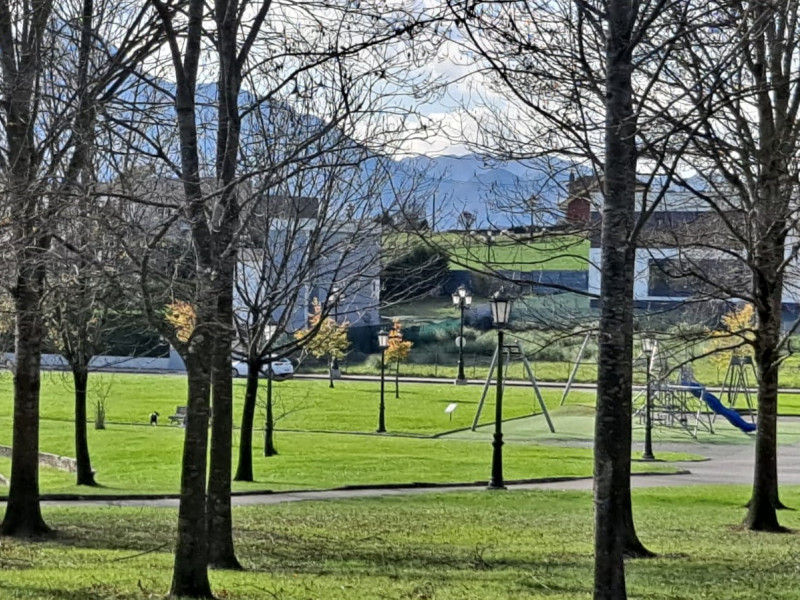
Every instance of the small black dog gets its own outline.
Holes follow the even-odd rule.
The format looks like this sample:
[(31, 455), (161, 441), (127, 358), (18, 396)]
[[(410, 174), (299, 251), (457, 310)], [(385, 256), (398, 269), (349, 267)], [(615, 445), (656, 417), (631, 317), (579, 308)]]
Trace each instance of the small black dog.
[(159, 413), (154, 411), (150, 415), (150, 425), (154, 426), (158, 426), (158, 421)]

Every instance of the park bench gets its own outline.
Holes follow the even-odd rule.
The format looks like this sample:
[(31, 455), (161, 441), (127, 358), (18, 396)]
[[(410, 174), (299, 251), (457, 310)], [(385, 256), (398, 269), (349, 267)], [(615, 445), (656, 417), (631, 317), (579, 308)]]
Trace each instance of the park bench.
[(177, 424), (181, 426), (185, 426), (186, 422), (187, 410), (187, 406), (177, 406), (175, 414), (168, 417), (170, 424)]

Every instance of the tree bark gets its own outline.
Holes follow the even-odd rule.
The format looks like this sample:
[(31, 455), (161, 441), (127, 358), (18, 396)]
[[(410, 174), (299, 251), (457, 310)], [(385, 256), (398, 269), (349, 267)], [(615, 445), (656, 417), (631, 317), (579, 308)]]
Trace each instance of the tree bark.
[(26, 538), (44, 536), (52, 532), (43, 520), (40, 509), (38, 476), (40, 364), (43, 333), (40, 306), (44, 267), (33, 257), (27, 256), (22, 259), (15, 292), (16, 325), (15, 338), (14, 407), (11, 476), (6, 512), (1, 527), (3, 535)]
[(248, 362), (248, 370), (241, 425), (238, 463), (234, 481), (254, 481), (253, 468), (252, 446), (255, 411), (259, 381), (258, 376), (258, 364), (254, 365)]
[(11, 202), (11, 237), (16, 265), (16, 279), (13, 291), (16, 321), (15, 342), (14, 405), (11, 478), (6, 511), (1, 528), (4, 535), (26, 537), (46, 535), (51, 532), (41, 516), (38, 479), (40, 365), (43, 334), (41, 307), (44, 275), (44, 256), (49, 242), (41, 216), (40, 198), (34, 187), (39, 158), (34, 143), (36, 112), (35, 90), (42, 71), (42, 60), (46, 55), (43, 46), (44, 33), (49, 25), (53, 7), (53, 0), (37, 0), (18, 9), (4, 2), (0, 11), (0, 66), (2, 74), (3, 101), (2, 105), (6, 152), (3, 170), (4, 193)]
[(273, 375), (271, 372), (267, 382), (267, 392), (266, 415), (264, 438), (264, 457), (270, 457), (278, 454), (274, 444), (274, 427), (273, 404), (273, 394), (272, 390), (273, 382)]
[(75, 440), (77, 471), (77, 485), (96, 486), (89, 453), (87, 429), (87, 403), (88, 369), (84, 367), (72, 367), (75, 398)]
[(208, 423), (209, 413), (211, 337), (204, 333), (194, 334), (195, 340), (190, 346), (189, 352), (185, 358), (189, 391), (181, 476), (181, 494), (178, 518), (178, 542), (175, 549), (174, 565), (170, 596), (201, 598), (213, 598), (208, 577), (208, 543), (206, 527), (206, 476), (208, 441)]
[(399, 394), (399, 369), (400, 363), (398, 360), (396, 363), (395, 385), (395, 399), (399, 399), (400, 395)]
[(632, 238), (635, 212), (635, 120), (633, 109), (631, 33), (637, 11), (629, 0), (609, 0), (606, 61), (605, 188), (603, 212), (601, 282), (601, 312), (599, 328), (598, 381), (594, 452), (595, 555), (594, 600), (625, 600), (626, 594), (624, 555), (636, 538), (630, 506), (630, 477), (632, 406), (633, 289), (635, 249)]
[(777, 510), (784, 507), (779, 498), (777, 464), (777, 414), (779, 379), (783, 276), (779, 266), (782, 262), (785, 237), (782, 233), (785, 229), (781, 221), (776, 222), (775, 215), (769, 210), (770, 202), (761, 201), (756, 209), (756, 219), (760, 232), (754, 260), (753, 282), (757, 320), (754, 344), (756, 365), (759, 373), (758, 390), (758, 426), (756, 436), (754, 478), (752, 494), (744, 524), (749, 530), (781, 532), (786, 530), (778, 523)]
[(212, 567), (223, 569), (242, 569), (235, 555), (232, 531), (231, 485), (232, 477), (232, 439), (233, 405), (231, 362), (231, 347), (233, 315), (233, 265), (231, 260), (224, 260), (219, 276), (220, 290), (217, 301), (215, 346), (212, 383), (213, 382), (212, 428), (207, 507), (207, 523), (209, 539), (209, 560)]

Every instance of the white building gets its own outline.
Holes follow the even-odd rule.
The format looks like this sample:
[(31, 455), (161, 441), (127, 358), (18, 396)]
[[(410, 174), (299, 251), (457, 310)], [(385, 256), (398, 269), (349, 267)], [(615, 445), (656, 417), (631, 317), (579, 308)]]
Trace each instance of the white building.
[[(654, 208), (646, 204), (649, 200), (642, 190), (637, 193), (637, 207), (652, 211), (638, 236), (635, 262), (634, 301), (637, 308), (663, 308), (715, 300), (738, 302), (749, 292), (751, 275), (744, 256), (741, 242), (736, 240), (721, 220), (722, 216), (713, 210), (709, 204), (690, 191), (670, 188)], [(598, 189), (591, 193), (592, 212), (591, 217), (592, 228), (589, 259), (588, 293), (599, 296), (601, 289), (600, 265), (601, 261), (600, 233), (602, 194)], [(785, 272), (783, 298), (784, 312), (797, 313), (800, 298), (800, 265), (795, 257)], [(799, 237), (794, 232), (787, 241), (784, 255), (788, 260)], [(744, 218), (732, 209), (723, 218)]]

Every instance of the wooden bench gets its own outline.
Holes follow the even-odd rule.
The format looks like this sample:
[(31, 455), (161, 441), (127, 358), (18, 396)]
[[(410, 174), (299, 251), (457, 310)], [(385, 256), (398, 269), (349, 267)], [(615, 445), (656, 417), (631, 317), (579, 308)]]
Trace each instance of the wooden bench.
[(177, 406), (175, 414), (168, 417), (170, 424), (176, 424), (180, 426), (185, 426), (186, 422), (187, 412), (187, 406)]

